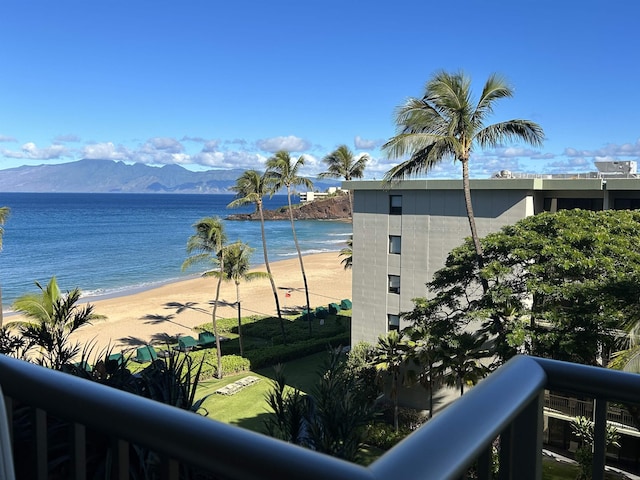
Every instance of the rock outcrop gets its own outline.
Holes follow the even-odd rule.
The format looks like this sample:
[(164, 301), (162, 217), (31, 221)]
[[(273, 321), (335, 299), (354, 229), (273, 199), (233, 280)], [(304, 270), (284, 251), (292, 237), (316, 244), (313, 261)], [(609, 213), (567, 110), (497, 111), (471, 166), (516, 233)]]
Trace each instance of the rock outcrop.
[[(348, 220), (350, 211), (349, 198), (347, 194), (336, 194), (336, 195), (319, 199), (306, 203), (293, 205), (294, 219), (298, 220), (311, 219), (319, 219), (334, 220), (343, 219)], [(284, 207), (274, 210), (264, 210), (264, 216), (265, 220), (288, 220), (289, 216), (288, 207)], [(234, 214), (230, 215), (225, 219), (232, 220), (259, 220), (259, 214), (255, 212), (250, 214)]]

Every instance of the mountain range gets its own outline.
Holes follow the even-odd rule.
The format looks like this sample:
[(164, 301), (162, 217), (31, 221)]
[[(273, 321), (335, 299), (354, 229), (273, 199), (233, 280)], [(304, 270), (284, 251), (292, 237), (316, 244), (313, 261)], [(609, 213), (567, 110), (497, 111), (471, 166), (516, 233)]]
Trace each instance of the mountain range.
[[(98, 193), (179, 193), (192, 194), (196, 193), (223, 194), (233, 193), (231, 188), (244, 169), (211, 170), (194, 172), (177, 165), (168, 165), (157, 167), (137, 163), (132, 165), (117, 161), (105, 160), (83, 159), (78, 161), (52, 165), (24, 166), (0, 170), (0, 192), (69, 193), (75, 192)], [(310, 178), (314, 183), (314, 190), (323, 191), (332, 186), (340, 186), (340, 180)]]

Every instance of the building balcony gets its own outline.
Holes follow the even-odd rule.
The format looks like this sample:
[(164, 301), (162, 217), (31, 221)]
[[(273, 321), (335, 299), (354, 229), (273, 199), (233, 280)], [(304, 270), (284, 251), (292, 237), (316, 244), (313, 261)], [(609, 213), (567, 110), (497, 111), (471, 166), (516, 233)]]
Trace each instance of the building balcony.
[[(604, 478), (607, 403), (632, 404), (640, 400), (640, 376), (611, 370), (525, 356), (515, 357), (368, 467), (359, 466), (284, 442), (108, 387), (0, 355), (0, 380), (7, 422), (2, 422), (0, 434), (0, 478), (13, 479), (14, 459), (30, 458), (28, 474), (21, 473), (20, 478), (49, 479), (52, 457), (64, 458), (68, 465), (68, 478), (86, 479), (89, 456), (87, 442), (89, 433), (98, 432), (106, 439), (109, 461), (104, 478), (128, 479), (131, 451), (149, 451), (161, 478), (172, 479), (184, 478), (185, 466), (192, 467), (199, 473), (189, 478), (242, 479), (368, 480), (396, 478), (407, 479), (462, 479), (471, 465), (477, 465), (479, 479), (490, 479), (491, 447), (498, 437), (500, 444), (500, 479), (542, 479), (543, 416), (546, 390), (596, 399), (593, 415), (595, 425), (593, 475), (596, 480)], [(66, 421), (67, 452), (51, 451), (54, 445), (48, 445), (54, 418)], [(18, 406), (31, 409), (33, 422), (29, 432), (16, 431), (14, 424)], [(15, 439), (30, 434), (30, 452), (14, 450)]]

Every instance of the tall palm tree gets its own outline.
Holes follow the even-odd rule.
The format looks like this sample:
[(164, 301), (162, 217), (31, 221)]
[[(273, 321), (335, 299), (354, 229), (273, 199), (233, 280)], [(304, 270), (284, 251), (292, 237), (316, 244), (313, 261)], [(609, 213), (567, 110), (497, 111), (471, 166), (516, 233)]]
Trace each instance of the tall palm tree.
[(408, 345), (404, 342), (403, 335), (397, 330), (391, 330), (385, 335), (380, 335), (377, 343), (374, 347), (372, 362), (378, 372), (388, 372), (391, 376), (391, 390), (390, 395), (393, 403), (394, 415), (394, 428), (397, 433), (399, 428), (398, 419), (399, 410), (398, 405), (398, 391), (401, 369), (406, 360)]
[(304, 285), (306, 298), (307, 316), (309, 324), (309, 334), (311, 337), (312, 329), (312, 320), (307, 280), (302, 256), (295, 229), (295, 224), (291, 200), (292, 188), (298, 185), (302, 185), (308, 188), (313, 188), (313, 183), (308, 179), (298, 175), (299, 170), (304, 164), (304, 157), (300, 156), (294, 163), (288, 151), (281, 150), (266, 161), (267, 170), (266, 174), (272, 179), (274, 192), (286, 187), (291, 225), (294, 242), (298, 256)]
[[(330, 177), (333, 178), (343, 178), (347, 181), (357, 178), (363, 178), (366, 163), (369, 159), (369, 155), (363, 154), (356, 158), (346, 145), (340, 145), (336, 150), (324, 157), (323, 161), (328, 167), (326, 172), (320, 173), (319, 177), (324, 178)], [(353, 202), (350, 191), (347, 191), (350, 207), (350, 217), (352, 217), (353, 211)]]
[[(213, 266), (218, 265), (220, 274), (218, 276), (215, 299), (212, 310), (212, 322), (216, 341), (217, 357), (217, 377), (222, 379), (222, 367), (220, 341), (217, 326), (217, 309), (220, 293), (220, 288), (223, 276), (224, 266), (224, 251), (223, 247), (226, 240), (222, 221), (216, 217), (204, 217), (192, 225), (196, 232), (188, 238), (186, 249), (189, 256), (182, 264), (182, 271), (193, 265), (201, 263), (209, 264)], [(204, 275), (212, 275), (211, 271), (206, 271)]]
[(254, 204), (259, 215), (260, 219), (263, 253), (265, 265), (272, 289), (275, 301), (277, 313), (279, 319), (283, 342), (287, 344), (284, 322), (281, 311), (277, 289), (274, 278), (272, 274), (268, 257), (266, 237), (264, 224), (263, 199), (266, 195), (271, 195), (273, 191), (267, 175), (261, 174), (255, 170), (247, 170), (236, 180), (236, 184), (231, 189), (236, 192), (237, 198), (228, 204), (228, 208), (233, 208), (248, 204)]
[(28, 339), (42, 348), (42, 355), (37, 361), (43, 365), (56, 370), (62, 370), (80, 351), (79, 343), (73, 344), (69, 342), (70, 335), (80, 327), (90, 324), (92, 320), (100, 317), (93, 313), (93, 306), (88, 304), (83, 307), (78, 306), (81, 294), (80, 290), (76, 288), (63, 295), (60, 290), (56, 278), (52, 277), (45, 288), (36, 281), (36, 286), (40, 289), (40, 293), (23, 295), (16, 300), (13, 305), (14, 310), (22, 313), (27, 319), (9, 324), (18, 328), (23, 337)]
[[(3, 242), (4, 228), (3, 226), (6, 222), (10, 213), (9, 207), (0, 207), (0, 251), (2, 250)], [(0, 283), (0, 329), (3, 325), (3, 317), (2, 296), (2, 289)]]
[(224, 249), (224, 279), (234, 281), (236, 288), (236, 300), (238, 319), (238, 328), (240, 355), (243, 356), (243, 344), (241, 319), (240, 284), (241, 281), (249, 282), (259, 278), (267, 278), (270, 276), (265, 272), (250, 272), (250, 258), (254, 249), (250, 248), (247, 243), (238, 242), (228, 245)]
[[(418, 173), (427, 172), (447, 157), (461, 162), (464, 198), (469, 224), (479, 266), (483, 266), (482, 251), (473, 213), (469, 181), (469, 160), (475, 144), (482, 148), (493, 148), (507, 140), (520, 140), (535, 146), (541, 146), (545, 135), (540, 125), (528, 120), (514, 119), (484, 126), (485, 119), (493, 112), (493, 105), (498, 99), (513, 97), (513, 89), (498, 74), (492, 74), (487, 80), (477, 103), (472, 103), (471, 80), (463, 73), (450, 73), (440, 70), (428, 81), (422, 98), (410, 98), (396, 112), (397, 134), (381, 147), (388, 158), (401, 158), (409, 154), (409, 158), (386, 172), (385, 181), (390, 182), (404, 179)], [(489, 286), (484, 279), (482, 283), (485, 293)]]

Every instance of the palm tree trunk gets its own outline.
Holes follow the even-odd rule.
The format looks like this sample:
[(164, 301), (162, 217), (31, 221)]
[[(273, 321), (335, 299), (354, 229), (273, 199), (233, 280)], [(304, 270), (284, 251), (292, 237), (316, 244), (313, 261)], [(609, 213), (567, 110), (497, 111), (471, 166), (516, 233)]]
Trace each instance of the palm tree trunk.
[(307, 316), (309, 328), (309, 335), (311, 338), (312, 332), (312, 325), (310, 305), (309, 294), (307, 280), (302, 256), (297, 238), (295, 229), (295, 225), (292, 208), (290, 187), (287, 185), (287, 189), (289, 212), (294, 243), (297, 251), (305, 290), (307, 312)]
[(241, 327), (241, 308), (240, 299), (239, 286), (239, 282), (236, 282), (237, 309), (238, 321), (238, 329), (239, 341), (240, 355), (242, 358), (243, 354), (243, 345)]
[[(472, 238), (476, 253), (476, 259), (478, 266), (480, 272), (484, 266), (483, 256), (483, 252), (476, 226), (471, 197), (469, 175), (468, 159), (460, 159), (462, 166), (463, 188), (465, 204)], [(487, 293), (488, 289), (489, 289), (487, 280), (481, 277), (480, 279), (483, 289), (483, 293)]]
[(267, 253), (266, 234), (265, 236), (264, 219), (263, 210), (261, 201), (257, 205), (257, 207), (259, 212), (261, 224), (261, 230), (264, 260), (266, 269), (268, 274), (276, 304), (277, 314), (280, 322), (280, 326), (284, 344), (287, 344), (286, 334), (285, 332), (284, 321), (282, 317), (279, 300), (277, 292), (277, 288), (271, 271)]
[(216, 291), (216, 295), (212, 311), (212, 320), (215, 338), (216, 340), (217, 365), (217, 369), (216, 378), (221, 379), (223, 375), (222, 369), (220, 341), (218, 333), (217, 324), (217, 317), (216, 317), (221, 285), (223, 277), (224, 267), (224, 257), (221, 253), (220, 266), (220, 276), (218, 277), (218, 281)]

